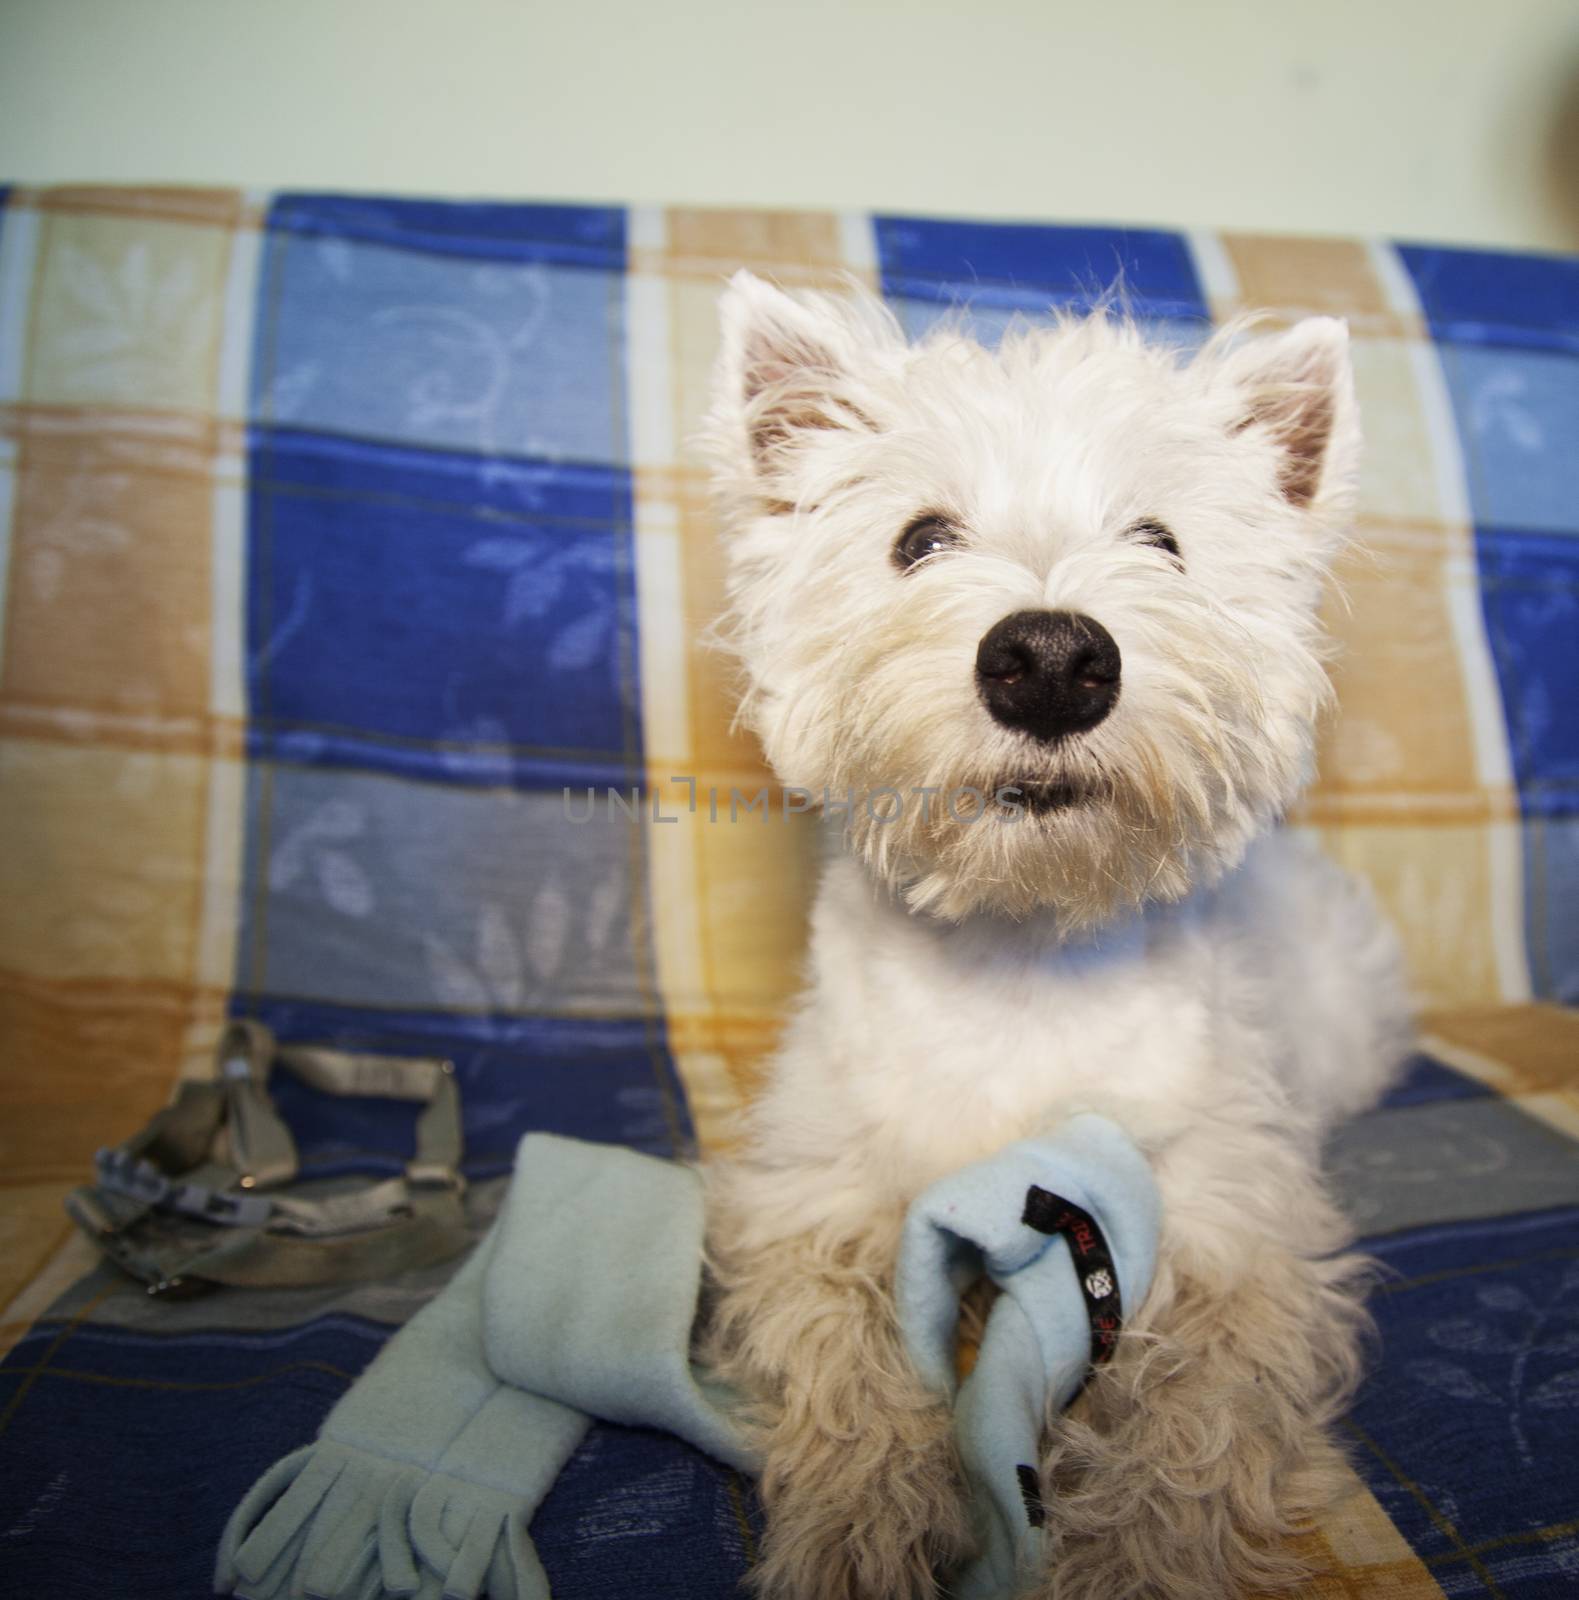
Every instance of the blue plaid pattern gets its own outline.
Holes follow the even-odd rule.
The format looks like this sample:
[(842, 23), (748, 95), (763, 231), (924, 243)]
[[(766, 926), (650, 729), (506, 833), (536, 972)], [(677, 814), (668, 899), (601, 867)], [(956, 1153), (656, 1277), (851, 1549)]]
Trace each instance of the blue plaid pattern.
[[(989, 339), (1014, 318), (1113, 298), (1164, 336), (1189, 345), (1248, 293), (1254, 242), (1161, 232), (895, 217), (781, 219), (286, 194), (253, 213), (239, 197), (153, 192), (0, 190), (0, 305), (33, 305), (20, 353), (0, 350), (0, 528), (9, 533), (0, 683), (0, 797), (25, 823), (0, 850), (0, 986), (18, 1083), (35, 1081), (39, 1051), (86, 1052), (123, 1011), (163, 1051), (161, 1085), (225, 1012), (261, 1018), (283, 1037), (454, 1059), (479, 1229), (522, 1133), (535, 1128), (681, 1155), (707, 1139), (720, 1103), (744, 1098), (772, 1028), (746, 1009), (731, 961), (773, 993), (778, 947), (717, 931), (748, 925), (762, 863), (666, 853), (685, 835), (599, 799), (584, 822), (565, 812), (561, 788), (656, 792), (718, 733), (687, 654), (716, 574), (694, 472), (678, 452), (707, 353), (695, 307), (738, 259), (796, 282), (845, 266), (882, 289), (913, 332), (958, 309)], [(1335, 1557), (1359, 1591), (1460, 1595), (1535, 1600), (1579, 1583), (1579, 1461), (1570, 1445), (1579, 1374), (1579, 1079), (1551, 1068), (1556, 1006), (1523, 1011), (1518, 1047), (1485, 1044), (1488, 1013), (1438, 1029), (1405, 1085), (1334, 1146), (1334, 1170), (1388, 1276), (1376, 1299), (1381, 1354), (1350, 1422), (1359, 1474), (1400, 1538), (1393, 1556)], [(1454, 822), (1399, 808), (1396, 841), (1518, 835), (1487, 896), (1513, 949), (1503, 1000), (1579, 1001), (1579, 263), (1438, 249), (1373, 246), (1377, 299), (1346, 307), (1382, 363), (1407, 344), (1440, 394), (1434, 472), (1456, 460), (1472, 606), (1455, 649), (1480, 651), (1487, 696), (1435, 680), (1420, 693), (1465, 695), (1489, 794), (1505, 781), (1512, 813)], [(305, 1440), (391, 1330), (443, 1282), (432, 1269), (380, 1287), (152, 1303), (103, 1269), (36, 1306), (23, 1294), (0, 1379), (0, 1564), (7, 1592), (156, 1600), (207, 1594), (211, 1552), (226, 1513), (264, 1467)], [(752, 1559), (760, 1526), (750, 1486), (671, 1438), (596, 1428), (532, 1528), (557, 1596), (728, 1596)], [(164, 640), (101, 641), (103, 694), (56, 656), (58, 596), (108, 606), (131, 571), (148, 592), (214, 595), (191, 663)], [(312, 1172), (395, 1171), (412, 1144), (408, 1111), (334, 1101), (282, 1081), (279, 1098)], [(84, 954), (29, 912), (30, 862), (49, 854), (68, 883), (92, 832), (125, 830), (126, 882), (72, 889), (126, 944)], [(194, 478), (193, 526), (167, 549), (116, 533), (115, 510)], [(1443, 916), (1424, 881), (1377, 879), (1413, 950), (1428, 952)], [(135, 797), (151, 773), (190, 801), (184, 857)], [(133, 959), (138, 920), (179, 901), (188, 937)], [(60, 1181), (17, 1140), (3, 1148), (22, 1182)], [(164, 686), (124, 704), (113, 692), (143, 662)], [(103, 1137), (87, 1089), (63, 1113)], [(176, 325), (216, 329), (212, 349), (171, 340)], [(117, 779), (83, 802), (80, 761)], [(123, 483), (109, 511), (88, 498), (109, 471)]]

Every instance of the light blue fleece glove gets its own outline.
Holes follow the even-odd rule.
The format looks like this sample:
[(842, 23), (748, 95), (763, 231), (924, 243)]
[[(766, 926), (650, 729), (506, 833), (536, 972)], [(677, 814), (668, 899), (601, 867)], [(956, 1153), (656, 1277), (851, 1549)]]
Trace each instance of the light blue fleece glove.
[[(924, 1383), (954, 1400), (955, 1433), (970, 1493), (979, 1554), (948, 1586), (957, 1600), (990, 1600), (1019, 1593), (1046, 1560), (1037, 1472), (1043, 1418), (1070, 1403), (1093, 1360), (1093, 1323), (1086, 1296), (1099, 1316), (1120, 1300), (1126, 1315), (1138, 1310), (1152, 1279), (1161, 1207), (1148, 1164), (1118, 1127), (1103, 1117), (1082, 1113), (1047, 1135), (1023, 1141), (937, 1181), (912, 1204), (904, 1225), (895, 1295), (907, 1349)], [(960, 1293), (982, 1271), (1003, 1292), (992, 1307), (973, 1370), (963, 1384), (956, 1383), (955, 1353)], [(1068, 1240), (1050, 1229), (1065, 1218), (1069, 1204), (1090, 1216), (1105, 1237), (1118, 1280), (1104, 1257), (1090, 1263), (1084, 1293)]]
[(727, 1418), (735, 1397), (692, 1369), (689, 1351), (702, 1278), (702, 1189), (694, 1171), (626, 1150), (531, 1134), (520, 1145), (514, 1177), (494, 1228), (446, 1289), (395, 1336), (328, 1417), (316, 1442), (275, 1464), (232, 1514), (219, 1551), (215, 1589), (258, 1600), (307, 1595), (364, 1600), (386, 1594), (423, 1600), (547, 1600), (549, 1587), (526, 1530), (537, 1507), (596, 1416), (610, 1421), (665, 1428), (727, 1463), (750, 1471), (756, 1465)]
[(504, 1385), (484, 1359), (480, 1298), (498, 1240), (497, 1224), (442, 1293), (409, 1322), (328, 1415), (316, 1442), (279, 1461), (252, 1489), (229, 1519), (218, 1554), (214, 1588), (253, 1600), (283, 1600), (287, 1596), (443, 1596), (469, 1600), (486, 1591), (500, 1600), (548, 1600), (549, 1586), (525, 1533), (531, 1515), (590, 1425), (585, 1414)]

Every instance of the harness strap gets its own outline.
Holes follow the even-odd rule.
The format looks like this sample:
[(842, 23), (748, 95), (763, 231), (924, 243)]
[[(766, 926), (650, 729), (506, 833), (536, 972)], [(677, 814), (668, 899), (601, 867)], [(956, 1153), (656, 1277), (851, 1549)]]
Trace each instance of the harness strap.
[(425, 1103), (415, 1127), (415, 1153), (406, 1168), (407, 1181), (416, 1184), (456, 1184), (462, 1151), (459, 1096), (450, 1062), (428, 1058), (407, 1059), (339, 1052), (315, 1046), (281, 1046), (275, 1058), (308, 1084), (325, 1092), (351, 1096), (379, 1097)]
[(279, 1187), (292, 1181), (298, 1173), (298, 1160), (293, 1138), (268, 1097), (268, 1079), (278, 1052), (271, 1031), (256, 1021), (237, 1019), (228, 1024), (217, 1046), (218, 1073), (225, 1089), (230, 1156), (237, 1170), (237, 1180), (244, 1189)]

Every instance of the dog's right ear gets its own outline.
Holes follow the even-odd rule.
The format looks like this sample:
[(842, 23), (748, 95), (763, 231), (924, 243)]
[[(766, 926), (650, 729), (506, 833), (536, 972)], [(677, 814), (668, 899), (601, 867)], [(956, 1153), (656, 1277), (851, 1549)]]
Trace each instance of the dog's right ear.
[(878, 424), (859, 398), (859, 376), (882, 347), (893, 347), (898, 331), (878, 303), (850, 303), (816, 293), (793, 297), (742, 269), (732, 277), (721, 301), (722, 347), (715, 378), (714, 424), (735, 435), (731, 443), (743, 448), (752, 473), (763, 482), (785, 479), (800, 448), (815, 434), (829, 430), (878, 431)]

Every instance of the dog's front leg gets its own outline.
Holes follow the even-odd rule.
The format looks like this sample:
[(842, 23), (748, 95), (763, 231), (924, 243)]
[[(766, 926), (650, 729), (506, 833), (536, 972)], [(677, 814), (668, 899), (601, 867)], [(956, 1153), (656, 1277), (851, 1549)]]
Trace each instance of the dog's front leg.
[(903, 1349), (891, 1292), (901, 1216), (899, 1210), (837, 1222), (827, 1219), (800, 1233), (782, 1233), (782, 1206), (764, 1211), (765, 1194), (754, 1194), (751, 1175), (738, 1169), (710, 1182), (709, 1263), (716, 1295), (700, 1352), (713, 1370), (748, 1397), (748, 1420), (763, 1462), (760, 1486), (768, 1521), (763, 1549), (750, 1581), (764, 1600), (922, 1600), (935, 1594), (934, 1568), (956, 1561), (969, 1543), (949, 1409), (921, 1386)]
[(1329, 1431), (1357, 1382), (1362, 1337), (1369, 1320), (1361, 1302), (1371, 1265), (1360, 1256), (1333, 1254), (1347, 1231), (1312, 1166), (1296, 1151), (1270, 1142), (1223, 1182), (1196, 1173), (1164, 1195), (1164, 1228), (1154, 1286), (1135, 1323), (1068, 1415), (1051, 1419), (1042, 1479), (1054, 1541), (1052, 1562), (1039, 1593), (1043, 1600), (1212, 1600), (1287, 1586), (1309, 1575), (1286, 1536), (1341, 1491), (1346, 1475)]

